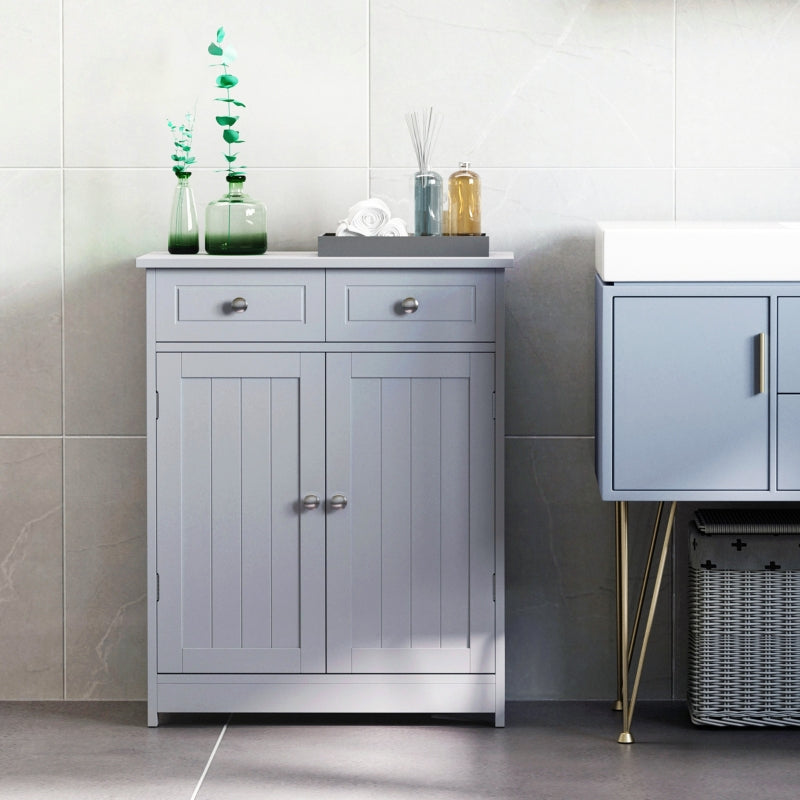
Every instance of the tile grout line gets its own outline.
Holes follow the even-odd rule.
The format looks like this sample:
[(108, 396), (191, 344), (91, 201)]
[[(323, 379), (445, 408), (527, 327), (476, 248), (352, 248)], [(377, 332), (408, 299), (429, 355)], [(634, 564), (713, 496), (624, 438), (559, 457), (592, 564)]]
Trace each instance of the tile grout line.
[(673, 220), (677, 220), (678, 198), (677, 199), (678, 183), (678, 174), (677, 157), (678, 139), (677, 134), (678, 110), (677, 106), (678, 98), (677, 80), (678, 62), (677, 56), (678, 38), (677, 28), (678, 24), (678, 5), (677, 0), (674, 1), (673, 8), (673, 96), (672, 100), (673, 122), (672, 152), (673, 172)]
[(191, 796), (190, 800), (196, 800), (212, 762), (223, 738), (232, 717), (231, 713), (223, 727), (207, 761), (206, 765)]
[(66, 441), (65, 437), (66, 427), (66, 374), (65, 317), (66, 266), (65, 243), (66, 239), (65, 222), (65, 110), (65, 43), (64, 0), (59, 3), (60, 25), (60, 148), (61, 232), (60, 250), (61, 264), (61, 441), (61, 466), (62, 472), (61, 489), (62, 493), (61, 502), (62, 586), (62, 699), (67, 700), (67, 602), (66, 595), (67, 591), (66, 522)]

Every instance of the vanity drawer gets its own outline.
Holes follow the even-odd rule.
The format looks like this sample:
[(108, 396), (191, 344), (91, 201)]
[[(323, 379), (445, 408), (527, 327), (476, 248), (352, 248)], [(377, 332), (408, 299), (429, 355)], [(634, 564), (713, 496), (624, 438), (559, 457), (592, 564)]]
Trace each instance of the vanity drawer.
[(156, 276), (156, 337), (158, 341), (310, 341), (324, 339), (325, 293), (324, 270), (228, 270), (204, 271), (160, 270)]
[(781, 393), (800, 393), (800, 297), (779, 297), (778, 302), (778, 390)]
[(495, 308), (494, 273), (487, 270), (337, 270), (328, 272), (326, 297), (327, 341), (493, 341), (495, 337)]

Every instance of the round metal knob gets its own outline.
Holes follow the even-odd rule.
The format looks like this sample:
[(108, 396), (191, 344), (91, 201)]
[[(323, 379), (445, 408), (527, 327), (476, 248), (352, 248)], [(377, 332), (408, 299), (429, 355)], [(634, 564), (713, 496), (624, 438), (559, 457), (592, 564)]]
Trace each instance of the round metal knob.
[(340, 509), (344, 508), (347, 504), (347, 499), (344, 495), (340, 494), (335, 494), (330, 498), (329, 504), (331, 509)]
[(419, 302), (416, 298), (412, 297), (408, 297), (401, 301), (400, 306), (402, 310), (405, 314), (409, 314), (413, 313), (417, 311), (419, 307)]
[(318, 508), (320, 504), (320, 498), (315, 494), (309, 494), (304, 496), (302, 502), (303, 508), (311, 510)]
[(231, 309), (232, 311), (241, 313), (247, 310), (248, 306), (247, 301), (242, 297), (238, 297), (231, 301)]

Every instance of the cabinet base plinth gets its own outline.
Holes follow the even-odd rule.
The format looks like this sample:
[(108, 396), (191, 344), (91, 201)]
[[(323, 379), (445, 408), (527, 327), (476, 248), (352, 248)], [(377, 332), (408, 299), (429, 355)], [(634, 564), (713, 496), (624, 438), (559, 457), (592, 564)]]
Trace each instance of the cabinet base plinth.
[(201, 676), (161, 676), (158, 683), (156, 713), (406, 713), (441, 714), (499, 714), (504, 705), (503, 699), (498, 700), (494, 675), (462, 676), (434, 676), (394, 675), (388, 676), (286, 675), (257, 676), (210, 676), (208, 680)]

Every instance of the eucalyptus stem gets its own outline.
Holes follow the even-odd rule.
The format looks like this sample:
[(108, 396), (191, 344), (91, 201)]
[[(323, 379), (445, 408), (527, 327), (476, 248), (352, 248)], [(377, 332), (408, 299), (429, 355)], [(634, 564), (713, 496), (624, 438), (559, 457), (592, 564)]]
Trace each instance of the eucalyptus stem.
[(236, 51), (229, 47), (223, 47), (225, 35), (224, 28), (220, 27), (216, 34), (216, 41), (211, 43), (208, 47), (208, 51), (211, 55), (223, 57), (221, 62), (215, 66), (222, 66), (222, 73), (216, 77), (216, 86), (225, 90), (226, 96), (216, 98), (217, 101), (226, 103), (228, 113), (216, 116), (216, 121), (223, 129), (223, 139), (228, 146), (227, 152), (224, 156), (227, 163), (227, 172), (229, 176), (243, 174), (244, 166), (233, 166), (239, 154), (233, 152), (232, 146), (243, 141), (239, 137), (239, 133), (234, 127), (240, 117), (231, 114), (232, 107), (244, 108), (245, 104), (235, 99), (231, 94), (231, 89), (238, 84), (238, 78), (227, 69), (236, 57)]

